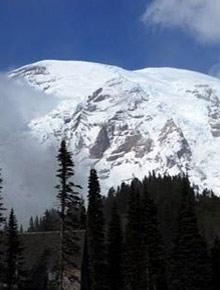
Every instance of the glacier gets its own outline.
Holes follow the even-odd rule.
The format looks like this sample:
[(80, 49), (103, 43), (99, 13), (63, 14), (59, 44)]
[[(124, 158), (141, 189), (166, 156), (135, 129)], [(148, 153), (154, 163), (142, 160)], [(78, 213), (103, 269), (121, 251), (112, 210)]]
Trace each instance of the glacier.
[(76, 171), (86, 183), (89, 169), (94, 166), (98, 171), (104, 194), (109, 187), (118, 185), (123, 181), (128, 182), (134, 177), (142, 178), (150, 172), (154, 170), (156, 174), (172, 174), (187, 173), (192, 183), (199, 186), (201, 190), (205, 188), (212, 189), (216, 194), (220, 194), (220, 80), (201, 73), (173, 68), (148, 68), (132, 71), (109, 65), (79, 61), (67, 61), (47, 60), (24, 66), (12, 71), (8, 75), (17, 82), (24, 81), (33, 88), (56, 100), (56, 106), (47, 113), (29, 120), (28, 126), (33, 137), (39, 145), (47, 147), (54, 146), (58, 148), (60, 140), (65, 137), (70, 148), (73, 153), (76, 166)]

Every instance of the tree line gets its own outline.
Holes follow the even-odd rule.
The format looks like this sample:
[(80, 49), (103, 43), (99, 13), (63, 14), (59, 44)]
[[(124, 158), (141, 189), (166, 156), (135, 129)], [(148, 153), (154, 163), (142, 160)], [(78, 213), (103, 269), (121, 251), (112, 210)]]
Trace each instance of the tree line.
[[(220, 290), (220, 200), (213, 192), (206, 190), (201, 194), (197, 193), (196, 187), (191, 185), (187, 175), (182, 174), (174, 177), (157, 175), (153, 172), (142, 180), (135, 179), (129, 184), (122, 183), (120, 187), (110, 189), (106, 197), (102, 196), (98, 175), (96, 169), (91, 169), (88, 180), (87, 209), (81, 196), (82, 187), (73, 181), (75, 170), (71, 152), (68, 149), (64, 139), (61, 143), (57, 157), (58, 165), (57, 173), (58, 183), (56, 187), (59, 205), (57, 209), (46, 210), (43, 217), (31, 217), (27, 233), (58, 232), (58, 239), (55, 262), (52, 269), (47, 266), (47, 261), (53, 253), (45, 252), (34, 267), (30, 269), (29, 264), (25, 259), (23, 241), (25, 237), (22, 227), (19, 231), (13, 208), (6, 223), (4, 202), (0, 193), (0, 289), (37, 290), (63, 290), (76, 284), (82, 290), (178, 290)], [(76, 256), (80, 256), (80, 268), (76, 261)], [(83, 232), (83, 239), (79, 237), (79, 232)], [(2, 179), (0, 179), (0, 191), (2, 188)]]

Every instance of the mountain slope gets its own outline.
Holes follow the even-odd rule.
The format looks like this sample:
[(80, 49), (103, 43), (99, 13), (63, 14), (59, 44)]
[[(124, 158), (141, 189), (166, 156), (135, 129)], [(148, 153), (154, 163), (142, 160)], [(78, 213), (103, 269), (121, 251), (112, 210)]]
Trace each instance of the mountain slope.
[(130, 179), (135, 176), (141, 178), (152, 170), (161, 173), (177, 174), (181, 172), (188, 172), (192, 182), (212, 189), (220, 194), (220, 153), (220, 80), (195, 72), (170, 68), (149, 68), (136, 71), (129, 71), (113, 66), (75, 61), (43, 61), (17, 69), (9, 74), (16, 79), (25, 79), (28, 84), (58, 99), (58, 106), (48, 114), (37, 119), (31, 120), (29, 127), (32, 133), (44, 145), (56, 144), (65, 135), (75, 155), (76, 163), (88, 168), (94, 165), (98, 170), (102, 183), (105, 188)]

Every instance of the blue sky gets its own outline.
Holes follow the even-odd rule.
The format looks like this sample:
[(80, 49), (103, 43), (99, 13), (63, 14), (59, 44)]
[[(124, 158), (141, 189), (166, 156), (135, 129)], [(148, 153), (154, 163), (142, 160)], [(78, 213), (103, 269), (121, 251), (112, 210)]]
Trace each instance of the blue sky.
[[(35, 0), (7, 1), (0, 2), (0, 71), (7, 70), (42, 59), (61, 59), (84, 60), (113, 64), (130, 69), (136, 69), (151, 66), (167, 66), (184, 68), (209, 73), (213, 66), (219, 66), (220, 58), (220, 33), (215, 27), (220, 23), (212, 23), (211, 19), (220, 19), (220, 14), (212, 16), (219, 7), (218, 0), (211, 0), (215, 7), (209, 5), (207, 0), (190, 0), (183, 8), (180, 0), (53, 0)], [(205, 14), (204, 23), (196, 22), (196, 14)], [(204, 10), (194, 5), (195, 1), (205, 5)], [(210, 15), (207, 15), (207, 4)], [(158, 7), (163, 8), (158, 13)], [(181, 7), (181, 13), (177, 9)], [(172, 7), (168, 4), (172, 2)], [(211, 26), (207, 28), (207, 23)]]

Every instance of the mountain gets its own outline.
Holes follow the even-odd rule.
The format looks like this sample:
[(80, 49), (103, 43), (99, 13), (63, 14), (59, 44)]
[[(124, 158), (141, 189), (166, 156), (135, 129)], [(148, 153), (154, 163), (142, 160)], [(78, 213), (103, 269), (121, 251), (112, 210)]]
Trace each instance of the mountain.
[(50, 61), (39, 62), (22, 67), (11, 72), (10, 77), (17, 80), (22, 79), (37, 90), (42, 91), (57, 101), (56, 107), (46, 114), (31, 120), (28, 125), (32, 134), (42, 146), (58, 145), (63, 135), (67, 138), (69, 146), (73, 152), (78, 172), (88, 175), (84, 168), (95, 166), (99, 173), (102, 184), (105, 189), (122, 181), (128, 181), (135, 176), (141, 178), (153, 170), (157, 173), (174, 175), (186, 171), (194, 184), (213, 189), (216, 193), (220, 193), (220, 81), (210, 76), (195, 72), (172, 68), (148, 68), (134, 71), (130, 71), (114, 66), (77, 61)]

